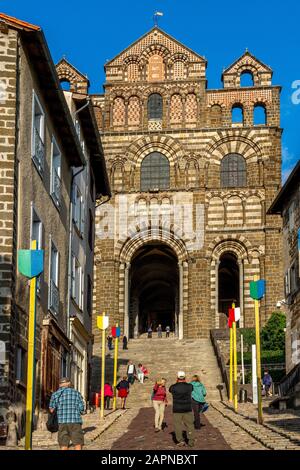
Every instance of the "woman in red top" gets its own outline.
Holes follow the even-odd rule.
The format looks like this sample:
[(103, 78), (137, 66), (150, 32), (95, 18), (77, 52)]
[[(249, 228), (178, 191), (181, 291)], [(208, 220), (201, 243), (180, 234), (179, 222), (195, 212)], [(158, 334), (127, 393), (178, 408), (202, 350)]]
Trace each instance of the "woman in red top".
[(105, 409), (109, 410), (110, 403), (110, 399), (113, 398), (113, 390), (112, 386), (108, 383), (105, 383), (104, 388), (104, 397)]
[(162, 426), (164, 418), (165, 408), (167, 405), (167, 403), (166, 380), (162, 378), (156, 382), (153, 389), (152, 398), (153, 406), (155, 410), (155, 432), (158, 432), (162, 430)]

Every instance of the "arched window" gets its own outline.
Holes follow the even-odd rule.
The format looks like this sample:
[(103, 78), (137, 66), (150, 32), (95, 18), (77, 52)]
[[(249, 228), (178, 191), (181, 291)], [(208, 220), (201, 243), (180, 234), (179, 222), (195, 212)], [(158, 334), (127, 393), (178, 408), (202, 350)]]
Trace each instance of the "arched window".
[(161, 190), (168, 189), (170, 184), (170, 168), (168, 159), (165, 156), (158, 152), (153, 152), (146, 156), (143, 160), (141, 166), (141, 191), (155, 190), (159, 189)]
[(264, 105), (260, 104), (258, 104), (254, 106), (253, 115), (253, 124), (256, 125), (266, 125), (267, 123), (266, 109)]
[(71, 86), (70, 81), (69, 81), (65, 79), (60, 81), (62, 89), (65, 91), (70, 91)]
[(148, 119), (150, 119), (161, 120), (163, 116), (163, 102), (162, 97), (159, 93), (154, 93), (149, 96), (148, 101)]
[(250, 87), (254, 86), (254, 81), (252, 72), (248, 71), (243, 71), (240, 77), (240, 86), (243, 87)]
[(232, 123), (235, 124), (243, 124), (244, 117), (243, 112), (243, 106), (240, 104), (234, 104), (232, 108)]
[(225, 156), (222, 160), (221, 165), (221, 187), (241, 187), (246, 186), (246, 161), (242, 155), (232, 153), (234, 154), (229, 154)]

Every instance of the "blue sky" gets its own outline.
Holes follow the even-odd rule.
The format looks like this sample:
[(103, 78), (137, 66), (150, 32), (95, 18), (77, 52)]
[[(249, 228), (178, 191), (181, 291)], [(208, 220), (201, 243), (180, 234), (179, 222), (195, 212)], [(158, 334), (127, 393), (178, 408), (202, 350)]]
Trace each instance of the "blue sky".
[(300, 157), (300, 93), (296, 96), (298, 104), (293, 104), (292, 96), (295, 91), (292, 87), (293, 82), (300, 79), (300, 30), (299, 26), (300, 10), (300, 2), (293, 0), (252, 0), (246, 3), (239, 0), (216, 0), (212, 2), (197, 0), (114, 0), (113, 2), (90, 0), (86, 2), (77, 0), (54, 0), (41, 2), (36, 0), (0, 0), (0, 10), (6, 13), (39, 25), (43, 28), (55, 63), (64, 55), (81, 71), (87, 74), (91, 83), (90, 91), (94, 93), (101, 92), (104, 79), (103, 64), (117, 54), (153, 26), (152, 16), (155, 10), (163, 11), (164, 16), (159, 23), (160, 27), (192, 49), (208, 59), (207, 79), (209, 88), (221, 87), (221, 77), (222, 69), (230, 64), (243, 53), (246, 48), (274, 70), (273, 84), (282, 85), (281, 106), (281, 125), (284, 129), (282, 142), (283, 150), (283, 179)]

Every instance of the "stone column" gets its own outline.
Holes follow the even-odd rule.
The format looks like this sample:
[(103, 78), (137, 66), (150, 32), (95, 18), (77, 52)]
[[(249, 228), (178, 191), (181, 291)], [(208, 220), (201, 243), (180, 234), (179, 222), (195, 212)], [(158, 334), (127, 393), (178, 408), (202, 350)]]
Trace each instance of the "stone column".
[(178, 262), (179, 272), (179, 305), (178, 324), (178, 337), (179, 339), (183, 339), (183, 266), (182, 262)]
[(215, 264), (215, 328), (219, 328), (220, 319), (219, 316), (219, 270), (220, 260), (217, 260)]
[(240, 322), (240, 328), (243, 328), (244, 326), (244, 266), (243, 259), (242, 259), (238, 261), (239, 269), (239, 281), (240, 301), (240, 309), (241, 313)]
[(124, 280), (124, 336), (125, 334), (128, 340), (129, 338), (129, 277), (130, 263), (126, 263), (125, 266), (125, 270), (124, 275), (125, 273)]

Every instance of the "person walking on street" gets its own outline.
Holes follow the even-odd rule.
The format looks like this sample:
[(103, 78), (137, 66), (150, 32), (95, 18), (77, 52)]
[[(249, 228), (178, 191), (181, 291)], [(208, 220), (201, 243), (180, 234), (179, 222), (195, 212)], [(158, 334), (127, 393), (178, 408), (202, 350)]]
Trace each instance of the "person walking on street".
[(152, 329), (150, 325), (147, 331), (148, 335), (148, 339), (152, 338)]
[(189, 448), (194, 446), (194, 428), (192, 408), (192, 396), (193, 386), (189, 383), (186, 382), (185, 372), (179, 371), (177, 375), (177, 382), (170, 387), (169, 391), (173, 397), (173, 419), (175, 434), (178, 446), (184, 446), (185, 444), (183, 437), (183, 430), (186, 429)]
[(192, 397), (192, 407), (194, 415), (194, 425), (197, 430), (201, 428), (200, 415), (202, 409), (205, 403), (206, 391), (205, 387), (201, 381), (198, 375), (193, 375), (191, 385), (193, 386)]
[(265, 390), (266, 397), (268, 396), (272, 396), (272, 394), (270, 391), (270, 389), (272, 385), (272, 379), (271, 375), (270, 375), (268, 370), (265, 370), (262, 382)]
[(126, 401), (129, 391), (129, 386), (130, 386), (126, 376), (124, 376), (122, 380), (118, 383), (116, 387), (118, 391), (118, 397), (121, 398), (121, 408), (124, 409), (125, 409)]
[(167, 326), (166, 329), (166, 338), (169, 338), (170, 334), (170, 326)]
[(137, 375), (136, 368), (132, 361), (131, 360), (128, 363), (127, 368), (127, 372), (128, 382), (131, 384), (129, 385), (133, 385), (136, 377)]
[(159, 324), (157, 330), (158, 334), (158, 338), (162, 338), (162, 328), (161, 324)]
[(65, 377), (60, 380), (59, 389), (52, 394), (49, 405), (49, 409), (50, 413), (54, 413), (56, 410), (58, 423), (58, 442), (61, 450), (68, 450), (71, 441), (72, 442), (76, 450), (82, 450), (84, 443), (84, 437), (82, 427), (82, 415), (84, 411), (84, 403), (81, 394), (73, 388), (69, 378)]
[(155, 412), (155, 432), (161, 432), (164, 419), (165, 408), (167, 404), (166, 379), (162, 378), (155, 383), (152, 394), (152, 401)]
[(124, 335), (123, 338), (123, 350), (127, 350), (129, 348), (127, 347), (128, 343), (127, 336)]
[(110, 409), (110, 399), (113, 398), (113, 390), (112, 386), (108, 383), (105, 383), (104, 388), (104, 408), (108, 410)]

